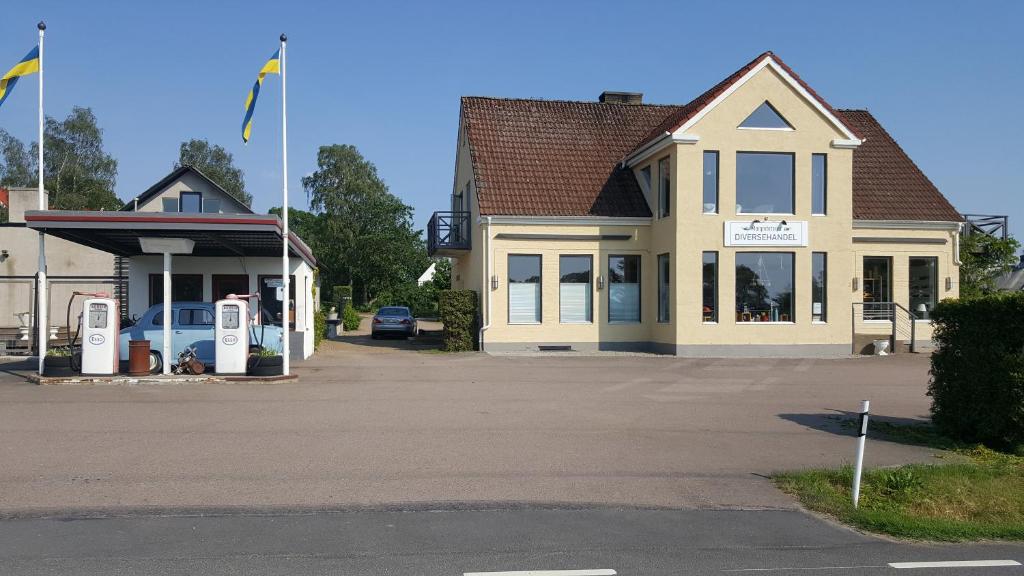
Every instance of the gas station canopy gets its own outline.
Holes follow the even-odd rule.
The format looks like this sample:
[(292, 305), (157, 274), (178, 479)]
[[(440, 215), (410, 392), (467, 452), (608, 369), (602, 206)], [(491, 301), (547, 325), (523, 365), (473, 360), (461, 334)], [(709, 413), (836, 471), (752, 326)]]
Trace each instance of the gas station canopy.
[[(120, 256), (129, 257), (143, 254), (139, 238), (189, 238), (195, 244), (190, 256), (218, 256), (233, 257), (280, 256), (283, 226), (277, 215), (235, 214), (198, 214), (146, 212), (68, 211), (26, 211), (25, 218), (27, 227), (53, 236)], [(295, 233), (289, 233), (289, 255), (300, 258), (315, 267), (316, 261), (309, 247)]]

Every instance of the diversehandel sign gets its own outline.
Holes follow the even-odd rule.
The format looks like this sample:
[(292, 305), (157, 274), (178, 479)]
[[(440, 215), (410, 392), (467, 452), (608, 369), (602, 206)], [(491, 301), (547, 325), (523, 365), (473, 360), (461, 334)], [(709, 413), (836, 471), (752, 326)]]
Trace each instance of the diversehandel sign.
[(786, 220), (778, 221), (725, 221), (724, 242), (725, 246), (808, 246), (807, 222)]

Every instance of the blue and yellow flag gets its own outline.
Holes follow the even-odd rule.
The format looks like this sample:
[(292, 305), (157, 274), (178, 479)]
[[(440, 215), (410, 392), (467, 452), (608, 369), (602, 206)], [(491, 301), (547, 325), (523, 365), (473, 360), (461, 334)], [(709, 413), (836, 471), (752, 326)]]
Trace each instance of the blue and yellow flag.
[(2, 105), (13, 89), (17, 82), (19, 77), (28, 75), (39, 72), (40, 67), (39, 52), (38, 44), (16, 65), (0, 78), (0, 107)]
[(247, 97), (245, 104), (245, 114), (242, 126), (242, 134), (243, 142), (247, 143), (251, 134), (253, 117), (256, 103), (264, 78), (268, 74), (280, 74), (280, 49), (278, 49), (260, 70), (257, 79)]

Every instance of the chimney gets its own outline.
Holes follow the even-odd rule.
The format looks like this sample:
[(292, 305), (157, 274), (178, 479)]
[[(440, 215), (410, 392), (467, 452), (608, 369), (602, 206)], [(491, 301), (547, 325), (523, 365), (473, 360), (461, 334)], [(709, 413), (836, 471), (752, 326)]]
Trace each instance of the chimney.
[(634, 92), (603, 91), (599, 97), (599, 101), (602, 103), (624, 104), (631, 105), (637, 105), (642, 104), (642, 100), (643, 94)]

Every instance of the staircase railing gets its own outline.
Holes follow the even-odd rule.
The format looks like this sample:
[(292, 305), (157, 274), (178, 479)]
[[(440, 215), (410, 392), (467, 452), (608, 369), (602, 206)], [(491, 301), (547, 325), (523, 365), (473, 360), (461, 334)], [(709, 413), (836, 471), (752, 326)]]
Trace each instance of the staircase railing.
[[(852, 326), (854, 337), (856, 336), (858, 323), (858, 308), (860, 308), (860, 315), (861, 321), (888, 321), (892, 327), (890, 333), (892, 349), (894, 353), (899, 338), (909, 336), (910, 352), (916, 352), (916, 322), (919, 318), (907, 308), (896, 302), (853, 302), (852, 307), (853, 316)], [(901, 317), (907, 319), (905, 324), (900, 322)], [(908, 330), (905, 326), (910, 325)]]

